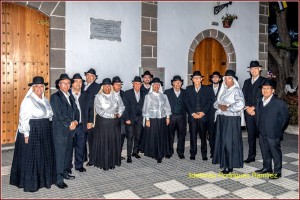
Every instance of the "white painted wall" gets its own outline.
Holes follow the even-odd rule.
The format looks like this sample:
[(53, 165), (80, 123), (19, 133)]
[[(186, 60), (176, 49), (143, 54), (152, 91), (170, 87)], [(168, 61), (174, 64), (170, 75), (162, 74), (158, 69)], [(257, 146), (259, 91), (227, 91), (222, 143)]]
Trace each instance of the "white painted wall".
[[(157, 49), (158, 67), (165, 67), (165, 72), (166, 88), (171, 87), (170, 81), (174, 75), (180, 74), (185, 79), (185, 83), (187, 83), (188, 63), (188, 54), (190, 46), (195, 37), (201, 32), (207, 29), (214, 29), (222, 31), (232, 42), (236, 52), (237, 68), (236, 72), (241, 86), (243, 85), (244, 80), (250, 77), (249, 75), (247, 66), (249, 66), (251, 60), (257, 60), (259, 48), (258, 42), (259, 36), (259, 2), (233, 2), (228, 8), (224, 8), (219, 14), (215, 15), (213, 13), (213, 7), (215, 6), (215, 2), (158, 2), (158, 45)], [(226, 14), (226, 11), (231, 14), (236, 14), (239, 18), (233, 22), (231, 28), (223, 28), (221, 17)], [(219, 22), (219, 26), (212, 26), (211, 22)]]
[[(98, 78), (96, 82), (101, 83), (102, 79), (107, 77), (111, 78), (114, 76), (118, 75), (124, 83), (124, 89), (131, 87), (131, 82), (134, 76), (138, 75), (141, 64), (141, 6), (140, 2), (66, 2), (66, 72), (71, 76), (76, 73), (80, 73), (83, 77), (85, 71), (92, 67), (95, 68), (98, 75)], [(90, 39), (90, 18), (121, 21), (121, 42), (104, 40)]]

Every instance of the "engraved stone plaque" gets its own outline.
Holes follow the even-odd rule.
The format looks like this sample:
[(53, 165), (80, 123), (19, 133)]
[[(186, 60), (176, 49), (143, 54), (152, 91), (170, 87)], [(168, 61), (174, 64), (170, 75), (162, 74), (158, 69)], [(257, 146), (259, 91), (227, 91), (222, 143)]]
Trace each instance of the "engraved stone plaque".
[(115, 40), (120, 42), (121, 40), (121, 21), (106, 20), (102, 19), (98, 19), (90, 18), (90, 39), (94, 39), (105, 40), (115, 41)]

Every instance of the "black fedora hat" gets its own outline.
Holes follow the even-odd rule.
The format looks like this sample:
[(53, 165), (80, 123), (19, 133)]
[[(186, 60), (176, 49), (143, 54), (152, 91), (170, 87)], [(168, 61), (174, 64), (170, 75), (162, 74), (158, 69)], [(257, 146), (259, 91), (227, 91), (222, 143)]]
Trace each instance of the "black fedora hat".
[(259, 87), (262, 88), (262, 86), (270, 86), (274, 89), (276, 89), (276, 82), (271, 79), (265, 79), (261, 84)]
[(86, 75), (88, 73), (92, 74), (96, 76), (97, 79), (98, 75), (96, 75), (96, 73), (95, 69), (91, 68), (86, 72), (83, 73)]
[(104, 78), (102, 81), (101, 85), (112, 85), (111, 79), (109, 78)]
[(255, 61), (251, 61), (250, 64), (250, 66), (246, 68), (258, 67), (262, 67), (258, 61), (256, 59)]
[(73, 75), (72, 80), (74, 83), (74, 79), (81, 79), (84, 83), (85, 79), (84, 81), (83, 79), (79, 73), (77, 73)]
[(224, 76), (231, 76), (235, 78), (237, 80), (238, 80), (238, 76), (237, 78), (235, 71), (231, 70), (228, 70), (226, 71)]
[(194, 76), (198, 76), (205, 77), (203, 76), (202, 76), (200, 71), (194, 71), (192, 75), (191, 76), (192, 79)]
[(214, 75), (220, 76), (218, 77), (221, 79), (222, 79), (222, 75), (217, 71), (214, 71), (209, 77), (209, 79), (212, 79)]
[(184, 81), (179, 75), (175, 75), (171, 81), (171, 85), (173, 85), (173, 81), (181, 81), (182, 82), (182, 86)]
[(119, 76), (115, 76), (114, 78), (113, 76), (112, 83), (112, 84), (117, 83), (123, 83), (120, 78)]
[(44, 84), (46, 86), (49, 84), (44, 82), (44, 78), (39, 76), (37, 76), (33, 78), (32, 83), (29, 83), (28, 86), (31, 86), (37, 84)]
[(66, 79), (70, 80), (71, 84), (73, 83), (73, 80), (69, 78), (70, 77), (66, 74), (64, 73), (60, 75), (60, 78), (55, 81), (56, 87), (58, 90), (59, 88), (59, 86), (58, 85), (61, 80), (65, 80)]
[(145, 71), (143, 75), (142, 76), (141, 74), (142, 78), (146, 75), (152, 76), (150, 77), (153, 78), (153, 76), (149, 71)]
[(163, 81), (162, 81), (158, 78), (157, 77), (153, 78), (153, 80), (149, 83), (151, 84), (156, 83), (160, 83), (162, 87), (163, 85)]
[(142, 80), (139, 76), (135, 76), (133, 81), (131, 82), (141, 82), (142, 84)]

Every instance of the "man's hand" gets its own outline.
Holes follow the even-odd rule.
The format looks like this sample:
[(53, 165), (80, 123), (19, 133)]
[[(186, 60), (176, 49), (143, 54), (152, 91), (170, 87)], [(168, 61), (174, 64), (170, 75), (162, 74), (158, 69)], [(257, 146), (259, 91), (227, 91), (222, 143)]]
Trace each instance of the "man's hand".
[(199, 119), (200, 117), (197, 113), (193, 113), (192, 115), (194, 118), (195, 119)]
[(146, 120), (146, 127), (150, 127), (150, 120)]
[(87, 129), (89, 129), (93, 128), (93, 123), (87, 123)]
[(197, 113), (200, 119), (205, 115), (204, 112), (199, 112)]
[(128, 125), (132, 124), (131, 123), (130, 119), (129, 121), (128, 119), (125, 123)]
[(29, 138), (29, 136), (23, 138), (25, 138), (25, 144), (28, 144)]
[(169, 125), (170, 121), (170, 118), (166, 118), (166, 125)]
[[(253, 106), (249, 107), (249, 105), (246, 110), (246, 112), (250, 115), (254, 115), (251, 113), (253, 113), (255, 109), (255, 107)], [(254, 114), (255, 114), (256, 113), (254, 113)]]

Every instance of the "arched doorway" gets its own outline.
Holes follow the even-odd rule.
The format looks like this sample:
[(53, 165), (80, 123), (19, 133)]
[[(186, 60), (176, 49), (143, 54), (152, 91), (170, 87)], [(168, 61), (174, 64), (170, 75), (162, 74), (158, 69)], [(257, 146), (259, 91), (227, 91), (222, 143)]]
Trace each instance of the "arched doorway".
[(215, 71), (219, 71), (221, 75), (222, 74), (225, 74), (227, 64), (227, 60), (225, 51), (221, 44), (216, 40), (211, 38), (204, 38), (196, 48), (195, 51), (193, 61), (194, 65), (193, 66), (193, 71), (195, 71), (199, 70), (204, 77), (202, 84), (206, 85), (210, 84), (209, 79), (209, 75), (210, 75)]
[[(49, 17), (35, 10), (11, 3), (2, 3), (2, 30), (1, 39), (2, 43), (1, 48), (1, 73), (1, 134), (1, 144), (13, 143), (18, 126), (20, 105), (29, 88), (28, 83), (30, 83), (35, 75), (44, 77), (45, 81), (49, 83)], [(50, 91), (46, 90), (46, 95), (49, 99)]]

